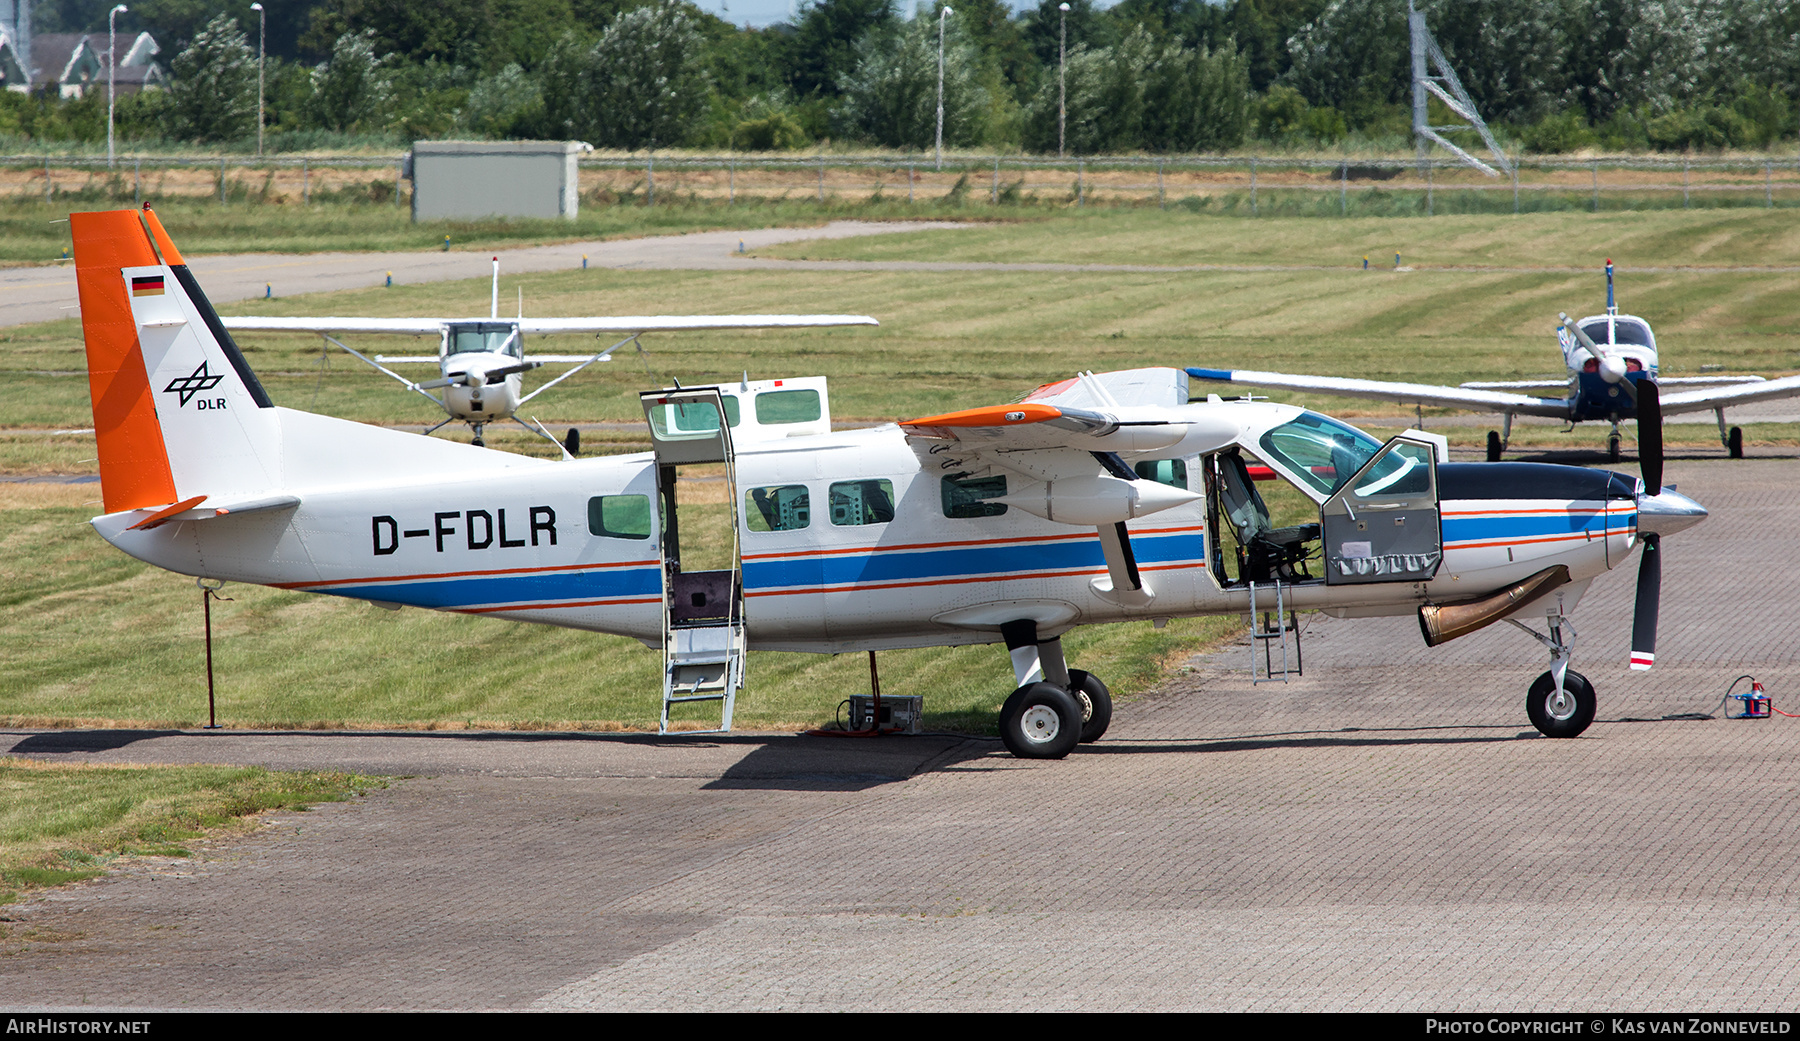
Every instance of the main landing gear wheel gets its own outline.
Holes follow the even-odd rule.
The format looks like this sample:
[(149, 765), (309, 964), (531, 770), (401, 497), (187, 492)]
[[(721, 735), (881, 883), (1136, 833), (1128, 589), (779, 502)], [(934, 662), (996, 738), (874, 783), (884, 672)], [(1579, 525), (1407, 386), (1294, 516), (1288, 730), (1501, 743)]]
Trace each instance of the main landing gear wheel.
[(1487, 435), (1486, 458), (1488, 462), (1497, 462), (1501, 460), (1502, 452), (1502, 442), (1498, 432), (1490, 430)]
[(1597, 701), (1594, 689), (1586, 678), (1572, 669), (1565, 672), (1564, 689), (1559, 696), (1555, 688), (1554, 676), (1546, 671), (1531, 685), (1527, 701), (1527, 713), (1534, 727), (1550, 738), (1572, 738), (1578, 736), (1591, 724), (1596, 712)]
[(1018, 757), (1032, 759), (1061, 759), (1072, 751), (1082, 736), (1083, 714), (1076, 700), (1061, 688), (1047, 682), (1036, 682), (1017, 688), (1006, 701), (1000, 713), (999, 722), (1002, 741), (1009, 752)]
[(1618, 463), (1621, 458), (1621, 438), (1616, 434), (1609, 437), (1608, 442), (1608, 458), (1610, 463)]
[(1091, 743), (1100, 739), (1109, 727), (1112, 714), (1112, 701), (1109, 690), (1098, 678), (1082, 670), (1069, 670), (1069, 692), (1082, 712), (1079, 743)]
[(1730, 427), (1727, 440), (1728, 458), (1739, 459), (1743, 458), (1743, 444), (1741, 427)]

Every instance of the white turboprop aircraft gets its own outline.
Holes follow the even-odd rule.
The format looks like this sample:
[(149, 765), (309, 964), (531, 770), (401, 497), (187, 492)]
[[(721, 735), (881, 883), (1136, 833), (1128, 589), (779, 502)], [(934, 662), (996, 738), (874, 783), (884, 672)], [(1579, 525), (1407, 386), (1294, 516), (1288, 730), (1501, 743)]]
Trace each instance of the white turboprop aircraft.
[[(1565, 380), (1470, 382), (1456, 387), (1243, 370), (1188, 368), (1195, 378), (1268, 389), (1304, 391), (1409, 404), (1502, 413), (1504, 430), (1487, 434), (1487, 459), (1498, 462), (1509, 440), (1513, 418), (1518, 415), (1554, 417), (1570, 423), (1602, 421), (1610, 423), (1609, 456), (1615, 463), (1620, 457), (1620, 421), (1637, 419), (1641, 437), (1660, 437), (1662, 415), (1710, 410), (1716, 414), (1721, 440), (1731, 458), (1742, 458), (1742, 429), (1726, 427), (1724, 411), (1727, 407), (1800, 395), (1800, 375), (1768, 380), (1759, 376), (1660, 377), (1656, 342), (1649, 323), (1640, 317), (1619, 313), (1614, 301), (1613, 264), (1607, 260), (1607, 313), (1571, 321), (1566, 314), (1559, 315), (1558, 338), (1567, 372)], [(1562, 397), (1534, 397), (1520, 391), (1564, 390)], [(1662, 452), (1660, 442), (1641, 446), (1641, 451)], [(1668, 387), (1705, 387), (1668, 393)]]
[[(1593, 687), (1571, 668), (1573, 610), (1592, 580), (1642, 547), (1632, 664), (1652, 662), (1662, 538), (1704, 518), (1702, 506), (1660, 484), (1660, 457), (1645, 458), (1645, 479), (1553, 464), (1448, 464), (1442, 437), (1411, 431), (1383, 444), (1350, 426), (1300, 407), (1253, 401), (1188, 400), (1186, 375), (1173, 368), (1084, 375), (1040, 388), (1022, 402), (932, 416), (874, 429), (735, 443), (731, 417), (719, 388), (679, 388), (642, 394), (653, 452), (575, 461), (538, 460), (274, 406), (153, 213), (127, 210), (71, 216), (105, 510), (91, 525), (122, 552), (182, 574), (626, 635), (664, 651), (663, 717), (681, 700), (718, 700), (727, 730), (747, 648), (819, 652), (1005, 643), (1019, 682), (999, 713), (1002, 738), (1014, 755), (1056, 759), (1106, 730), (1112, 703), (1103, 682), (1065, 663), (1060, 636), (1078, 625), (1264, 611), (1265, 636), (1283, 641), (1298, 609), (1353, 616), (1416, 614), (1430, 645), (1505, 619), (1549, 648), (1552, 667), (1529, 686), (1527, 716), (1546, 735), (1572, 738), (1592, 721)], [(684, 567), (684, 505), (676, 501), (676, 469), (691, 464), (723, 465), (731, 517), (727, 568)], [(1250, 478), (1251, 457), (1303, 499), (1315, 522), (1277, 528)]]
[[(592, 363), (610, 361), (612, 353), (646, 332), (879, 325), (873, 317), (854, 315), (773, 315), (629, 316), (570, 318), (501, 318), (498, 314), (499, 258), (494, 257), (491, 315), (487, 319), (222, 316), (220, 320), (226, 330), (313, 332), (440, 406), (449, 417), (425, 432), (429, 434), (453, 420), (465, 422), (473, 429), (473, 445), (482, 446), (484, 425), (509, 418), (555, 443), (548, 433), (517, 418), (515, 410)], [(438, 353), (431, 356), (366, 356), (332, 335), (363, 333), (439, 337)], [(524, 340), (528, 335), (611, 333), (624, 337), (603, 351), (588, 355), (524, 355)], [(573, 364), (572, 368), (527, 394), (522, 393), (522, 374), (546, 364)], [(416, 383), (386, 367), (392, 364), (436, 364), (440, 378)], [(571, 455), (578, 449), (574, 431), (561, 445)], [(441, 389), (443, 398), (429, 393)]]

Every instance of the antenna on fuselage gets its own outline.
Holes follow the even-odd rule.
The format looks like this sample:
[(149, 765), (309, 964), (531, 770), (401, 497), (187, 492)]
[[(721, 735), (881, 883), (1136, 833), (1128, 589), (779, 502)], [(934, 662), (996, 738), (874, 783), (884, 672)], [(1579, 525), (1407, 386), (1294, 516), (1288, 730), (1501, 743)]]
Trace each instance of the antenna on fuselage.
[(1609, 316), (1618, 314), (1615, 302), (1614, 285), (1614, 270), (1613, 263), (1609, 257), (1606, 261), (1607, 293), (1607, 312)]
[(494, 256), (492, 260), (492, 281), (490, 318), (497, 319), (498, 313), (498, 280), (499, 270), (498, 257)]

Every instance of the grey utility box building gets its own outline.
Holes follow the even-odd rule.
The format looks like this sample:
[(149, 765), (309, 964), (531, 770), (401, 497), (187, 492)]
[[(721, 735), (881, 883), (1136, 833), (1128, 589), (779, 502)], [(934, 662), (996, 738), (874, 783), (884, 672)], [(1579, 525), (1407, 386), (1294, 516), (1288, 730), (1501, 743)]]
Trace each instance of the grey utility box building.
[(576, 218), (578, 202), (578, 156), (587, 147), (580, 142), (421, 142), (414, 143), (410, 164), (413, 183), (412, 214), (414, 221), (441, 219), (471, 219), (489, 217)]

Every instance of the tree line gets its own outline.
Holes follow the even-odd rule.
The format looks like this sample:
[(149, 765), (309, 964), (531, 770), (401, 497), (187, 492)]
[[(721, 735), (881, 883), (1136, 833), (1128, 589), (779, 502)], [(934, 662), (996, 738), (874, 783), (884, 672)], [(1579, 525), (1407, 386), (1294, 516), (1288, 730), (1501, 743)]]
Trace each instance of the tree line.
[[(677, 0), (307, 0), (269, 5), (264, 118), (276, 149), (449, 137), (581, 139), (601, 148), (791, 149), (831, 143), (929, 149), (936, 130), (940, 0), (903, 19), (893, 0), (814, 0), (789, 24), (743, 30)], [(1090, 0), (1044, 0), (1014, 16), (1000, 0), (957, 0), (943, 24), (944, 139), (946, 146), (1045, 153), (1188, 152), (1234, 149), (1252, 141), (1304, 149), (1338, 145), (1348, 138), (1403, 147), (1411, 124), (1410, 52), (1404, 0), (1126, 0), (1102, 11)], [(1488, 121), (1526, 150), (1767, 148), (1795, 134), (1800, 78), (1800, 5), (1787, 0), (1416, 0), (1444, 51)], [(121, 98), (116, 125), (126, 141), (241, 144), (256, 132), (256, 14), (236, 0), (140, 0), (120, 20), (121, 31), (152, 30), (170, 55), (171, 89)], [(104, 140), (104, 90), (80, 99), (0, 94), (0, 134), (38, 141)], [(45, 0), (34, 9), (37, 31), (105, 31), (107, 0)]]

